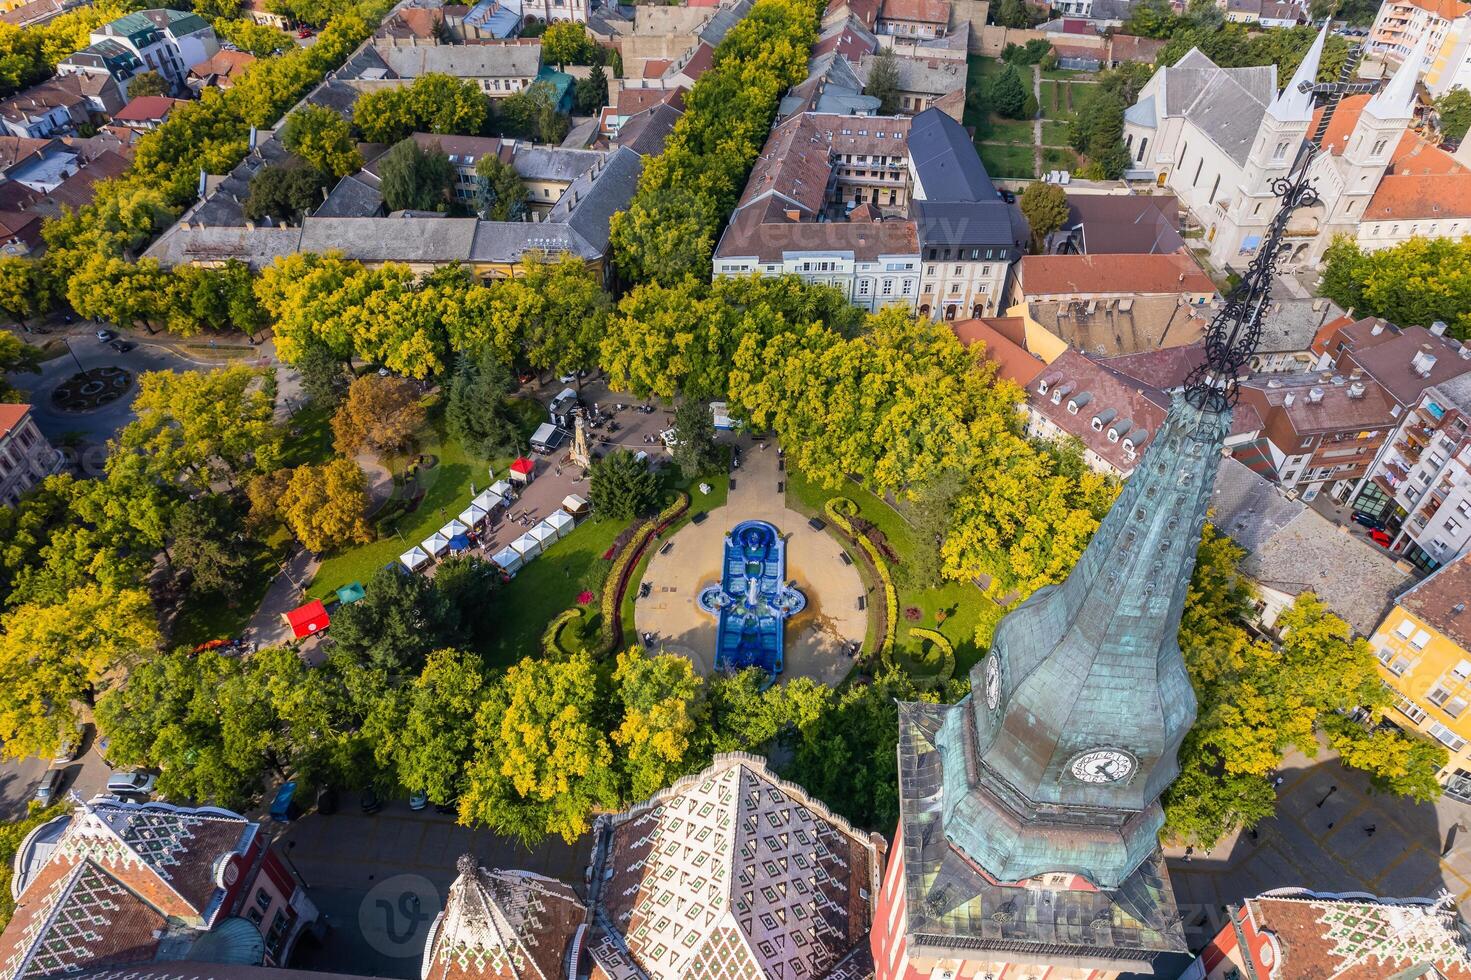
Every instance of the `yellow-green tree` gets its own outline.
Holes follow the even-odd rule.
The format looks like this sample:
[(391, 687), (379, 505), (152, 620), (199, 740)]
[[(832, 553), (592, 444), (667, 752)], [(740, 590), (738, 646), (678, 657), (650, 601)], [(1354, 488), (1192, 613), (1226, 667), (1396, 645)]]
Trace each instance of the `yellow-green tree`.
[(90, 584), (76, 587), (59, 602), (26, 604), (14, 608), (0, 620), (0, 752), (9, 758), (54, 754), (63, 733), (73, 730), (78, 720), (78, 704), (92, 702), (98, 686), (115, 670), (125, 667), (137, 657), (152, 652), (160, 642), (152, 604), (144, 589), (118, 589)]
[(352, 138), (350, 123), (339, 114), (321, 106), (307, 105), (299, 108), (287, 117), (281, 135), (283, 145), (317, 171), (336, 177), (341, 177), (355, 172), (363, 166), (363, 159)]
[(35, 260), (9, 256), (0, 257), (0, 311), (12, 317), (24, 328), (28, 319), (44, 314), (50, 309), (54, 302), (49, 275), (41, 264)]
[(448, 804), (459, 795), (463, 774), (472, 749), (476, 714), (485, 680), (478, 655), (447, 649), (431, 653), (420, 673), (409, 688), (402, 724), (391, 740), (393, 760), (400, 784), (412, 791), (424, 791), (435, 804)]
[(636, 646), (618, 655), (613, 680), (624, 713), (619, 727), (612, 734), (613, 741), (622, 751), (620, 761), (628, 798), (642, 801), (696, 767), (691, 756), (691, 740), (697, 726), (701, 682), (688, 658), (669, 654), (650, 656)]
[(303, 465), (295, 469), (280, 498), (278, 511), (281, 518), (303, 546), (314, 552), (324, 552), (350, 543), (371, 541), (374, 535), (365, 518), (370, 504), (365, 476), (355, 462), (349, 459), (338, 458), (321, 465)]
[(498, 833), (514, 836), (529, 846), (555, 833), (570, 843), (587, 830), (593, 809), (616, 804), (618, 796), (612, 750), (599, 717), (600, 703), (595, 666), (585, 653), (557, 663), (525, 658), (489, 687), (477, 715), (474, 754), (467, 769), (467, 788), (460, 800), (460, 823), (471, 826), (484, 825)]

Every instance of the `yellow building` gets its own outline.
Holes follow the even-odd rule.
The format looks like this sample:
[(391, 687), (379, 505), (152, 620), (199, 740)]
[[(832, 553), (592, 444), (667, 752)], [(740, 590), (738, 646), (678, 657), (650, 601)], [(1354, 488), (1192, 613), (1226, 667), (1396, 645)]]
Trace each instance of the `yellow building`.
[(1471, 553), (1445, 566), (1401, 595), (1371, 638), (1384, 681), (1397, 697), (1386, 717), (1397, 725), (1418, 731), (1444, 744), (1450, 753), (1450, 762), (1439, 775), (1449, 795), (1471, 803), (1471, 609)]

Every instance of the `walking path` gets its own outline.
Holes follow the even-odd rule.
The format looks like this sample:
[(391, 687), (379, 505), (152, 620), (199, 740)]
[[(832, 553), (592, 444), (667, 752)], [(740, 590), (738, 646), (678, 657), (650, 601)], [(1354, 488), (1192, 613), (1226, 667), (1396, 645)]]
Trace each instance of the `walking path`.
[(1031, 66), (1034, 99), (1037, 107), (1033, 119), (1033, 135), (1034, 175), (1040, 180), (1044, 175), (1042, 169), (1042, 147), (1043, 139), (1042, 126), (1043, 112), (1041, 88), (1041, 72), (1040, 65), (1035, 64)]
[(688, 657), (703, 677), (713, 672), (718, 620), (700, 610), (695, 599), (701, 587), (719, 582), (725, 534), (740, 521), (763, 520), (772, 523), (787, 543), (787, 575), (807, 597), (807, 607), (787, 624), (782, 678), (808, 677), (833, 686), (842, 680), (852, 667), (851, 645), (861, 647), (867, 632), (867, 612), (858, 608), (858, 599), (866, 594), (856, 567), (843, 561), (843, 549), (829, 532), (813, 530), (806, 518), (786, 506), (780, 455), (773, 443), (765, 450), (741, 440), (742, 465), (732, 472), (733, 484), (725, 506), (709, 512), (708, 520), (682, 528), (654, 555), (642, 580), (650, 585), (650, 594), (635, 601), (635, 626), (640, 634), (652, 634), (656, 647)]
[(262, 648), (281, 644), (291, 639), (290, 629), (282, 618), (285, 613), (301, 605), (304, 593), (296, 586), (310, 583), (320, 564), (306, 549), (299, 549), (286, 563), (285, 574), (278, 573), (271, 583), (259, 607), (248, 623), (244, 633), (245, 638), (256, 643)]

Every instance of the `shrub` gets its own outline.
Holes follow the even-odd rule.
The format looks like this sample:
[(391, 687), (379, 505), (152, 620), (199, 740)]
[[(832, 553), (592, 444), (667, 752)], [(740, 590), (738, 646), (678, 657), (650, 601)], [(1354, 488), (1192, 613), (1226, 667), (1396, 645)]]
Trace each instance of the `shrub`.
[(884, 657), (892, 650), (898, 616), (898, 605), (897, 592), (887, 563), (874, 544), (868, 537), (857, 532), (854, 525), (858, 514), (858, 507), (850, 498), (836, 497), (825, 502), (824, 510), (830, 520), (861, 546), (880, 578), (885, 593), (885, 613), (884, 630), (877, 652)]
[(544, 652), (547, 656), (556, 659), (571, 656), (572, 652), (564, 647), (560, 641), (561, 635), (564, 628), (583, 616), (583, 609), (579, 607), (573, 607), (556, 616), (548, 625), (542, 636), (541, 645)]

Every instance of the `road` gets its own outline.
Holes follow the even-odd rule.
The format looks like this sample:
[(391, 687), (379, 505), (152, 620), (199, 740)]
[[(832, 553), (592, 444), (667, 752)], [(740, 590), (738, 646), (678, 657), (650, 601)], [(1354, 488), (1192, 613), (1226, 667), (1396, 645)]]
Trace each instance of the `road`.
[[(0, 762), (0, 821), (12, 821), (25, 815), (27, 807), (42, 776), (51, 766), (50, 761), (35, 758)], [(89, 799), (102, 792), (111, 771), (102, 760), (94, 745), (93, 729), (89, 727), (83, 753), (77, 760), (65, 766), (57, 766), (67, 772), (61, 787), (62, 795), (74, 788), (83, 799)]]

